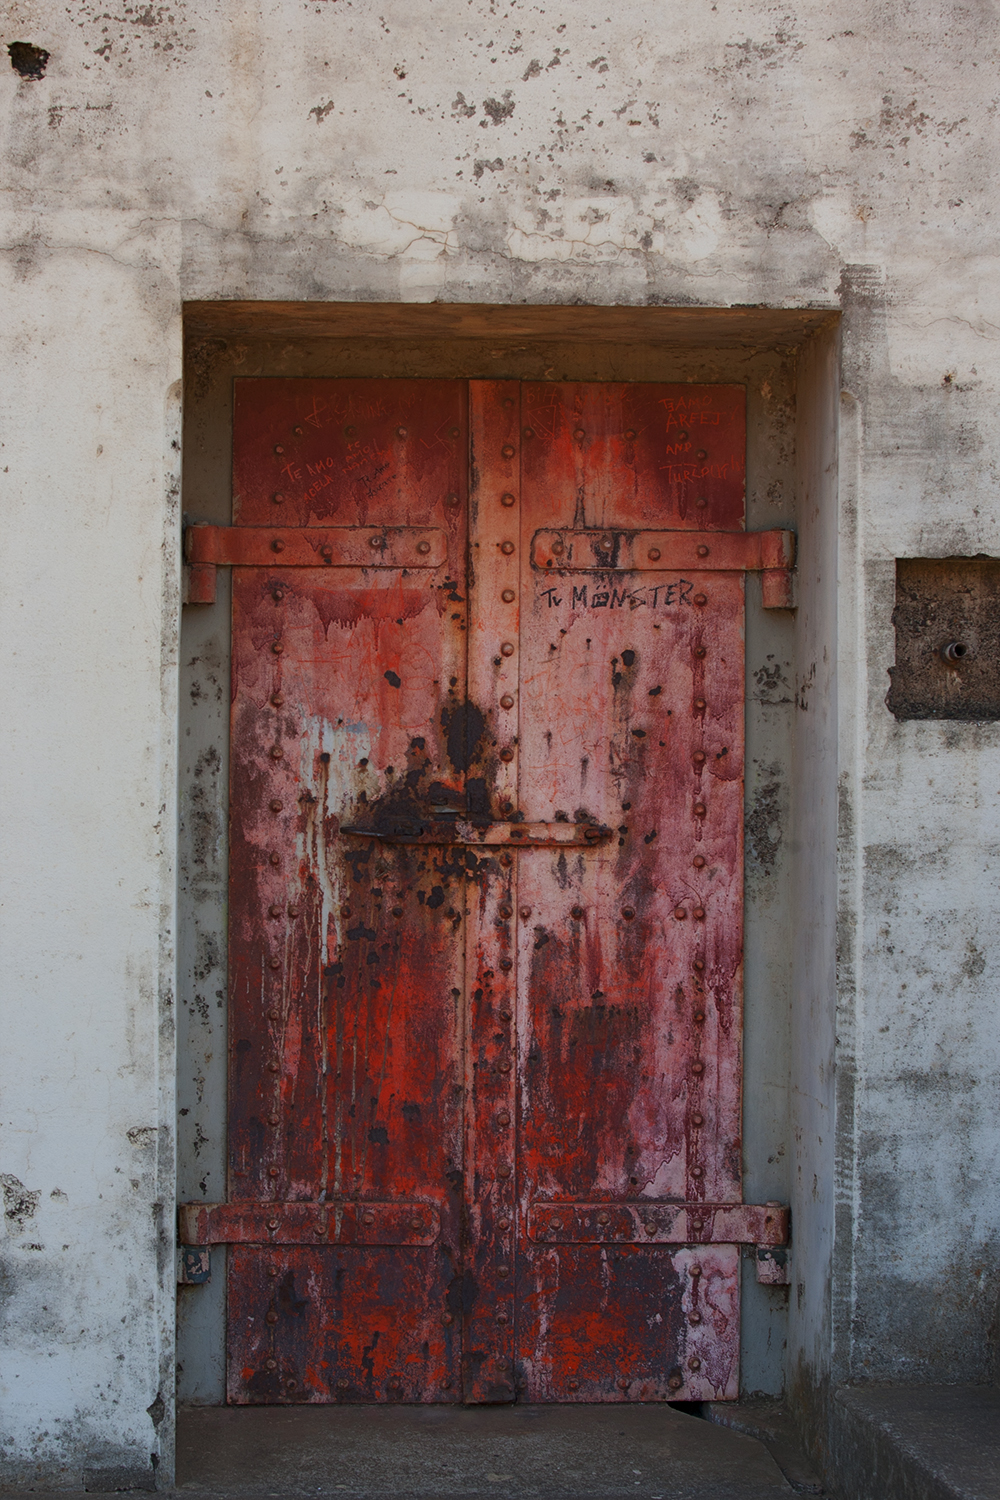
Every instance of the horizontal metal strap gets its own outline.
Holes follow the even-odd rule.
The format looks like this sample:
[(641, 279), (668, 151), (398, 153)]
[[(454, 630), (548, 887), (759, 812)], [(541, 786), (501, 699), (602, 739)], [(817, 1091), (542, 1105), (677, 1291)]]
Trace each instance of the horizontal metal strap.
[(789, 1235), (789, 1209), (775, 1202), (761, 1205), (685, 1203), (666, 1203), (653, 1200), (643, 1200), (624, 1203), (567, 1203), (535, 1202), (529, 1206), (528, 1235), (536, 1241), (573, 1244), (602, 1243), (786, 1245)]
[(395, 820), (377, 828), (346, 826), (339, 828), (341, 834), (393, 843), (481, 847), (509, 846), (536, 847), (596, 846), (612, 838), (613, 830), (604, 825), (563, 823), (513, 823), (495, 822), (479, 825), (466, 821), (447, 822), (443, 820), (426, 822)]
[(443, 529), (431, 527), (225, 527), (193, 525), (185, 530), (185, 555), (188, 563), (263, 568), (308, 567), (312, 568), (343, 567), (428, 569), (442, 565), (447, 560), (447, 538)]
[(612, 529), (543, 529), (534, 534), (530, 558), (535, 569), (570, 571), (675, 571), (690, 572), (713, 571), (757, 571), (792, 568), (795, 558), (795, 534), (784, 529), (759, 532), (726, 532), (666, 530), (627, 531)]
[(376, 1202), (358, 1201), (201, 1204), (184, 1204), (179, 1206), (179, 1235), (181, 1244), (200, 1246), (215, 1244), (348, 1245), (430, 1245), (438, 1238), (440, 1225), (438, 1208), (423, 1202)]

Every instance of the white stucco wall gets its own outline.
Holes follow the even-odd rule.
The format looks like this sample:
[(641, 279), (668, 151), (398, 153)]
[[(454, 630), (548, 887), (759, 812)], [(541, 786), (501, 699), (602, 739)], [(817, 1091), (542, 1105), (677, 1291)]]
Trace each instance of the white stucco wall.
[[(42, 79), (21, 79), (0, 53), (4, 411), (0, 463), (5, 573), (0, 591), (5, 697), (0, 783), (4, 819), (0, 1164), (6, 1204), (3, 1245), (2, 1477), (79, 1484), (83, 1471), (147, 1472), (170, 1400), (172, 1106), (170, 1102), (176, 591), (176, 410), (182, 300), (217, 298), (813, 306), (843, 310), (843, 382), (852, 443), (839, 562), (826, 542), (816, 561), (841, 572), (818, 662), (802, 661), (801, 703), (836, 670), (841, 816), (839, 1058), (802, 1038), (797, 1194), (819, 1239), (791, 1300), (805, 1376), (940, 1378), (986, 1378), (997, 1289), (996, 870), (1000, 776), (997, 726), (896, 724), (885, 711), (895, 555), (997, 552), (996, 6), (989, 3), (662, 3), (310, 0), (55, 5), (14, 0), (0, 40), (32, 42), (51, 53)], [(837, 1211), (837, 1243), (820, 1244)]]

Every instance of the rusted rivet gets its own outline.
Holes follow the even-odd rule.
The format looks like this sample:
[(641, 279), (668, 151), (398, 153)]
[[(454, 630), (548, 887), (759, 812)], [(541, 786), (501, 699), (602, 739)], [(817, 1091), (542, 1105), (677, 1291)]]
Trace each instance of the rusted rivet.
[(393, 907), (392, 910), (392, 916), (397, 919), (403, 917), (403, 909), (400, 907)]
[[(275, 1114), (268, 1115), (268, 1124), (273, 1127), (277, 1126), (280, 1122), (280, 1117)], [(272, 1272), (271, 1274), (276, 1274), (276, 1272)]]
[(277, 492), (272, 495), (272, 503), (280, 505), (280, 504), (284, 503), (285, 497), (283, 493)]
[(328, 544), (321, 546), (321, 555), (326, 562), (332, 561), (334, 548)]
[(706, 701), (702, 698), (698, 698), (694, 700), (694, 707), (696, 711), (701, 712), (705, 710), (706, 706)]
[(603, 536), (600, 540), (598, 544), (600, 550), (605, 551), (611, 550), (613, 543), (613, 538), (609, 536)]
[(692, 1223), (692, 1231), (697, 1234), (701, 1233), (704, 1227), (702, 1220), (694, 1220)]
[(267, 1018), (274, 1023), (280, 1020), (280, 1013), (276, 1008), (272, 1007), (267, 1012)]
[(623, 1391), (629, 1390), (630, 1382), (627, 1378), (621, 1378), (617, 1380), (617, 1387)]
[(704, 867), (706, 863), (705, 857), (701, 855), (694, 856), (693, 863), (694, 867), (700, 869)]
[(368, 1211), (363, 1214), (363, 1223), (370, 1225), (375, 1222), (375, 1215), (370, 1211)]
[(272, 759), (279, 760), (283, 757), (283, 746), (275, 744), (270, 751), (270, 755)]
[(683, 1386), (683, 1380), (681, 1376), (675, 1374), (670, 1377), (668, 1381), (668, 1386), (670, 1390), (677, 1391)]
[(674, 909), (674, 917), (678, 920), (685, 920), (687, 916), (687, 912), (685, 908), (680, 906)]
[(515, 647), (513, 643), (509, 642), (503, 642), (501, 645), (501, 655), (508, 658), (514, 654)]
[(597, 1222), (602, 1225), (607, 1225), (610, 1221), (610, 1214), (605, 1211), (600, 1211), (597, 1216)]
[(703, 659), (707, 654), (707, 649), (703, 646), (697, 646), (693, 653), (696, 658)]
[(282, 907), (278, 904), (272, 904), (269, 908), (269, 914), (272, 918), (276, 918), (282, 916)]
[(693, 1263), (689, 1268), (689, 1274), (691, 1277), (696, 1279), (702, 1275), (702, 1269), (701, 1265), (697, 1263)]
[(533, 437), (534, 433), (533, 429), (529, 427), (525, 427), (523, 430), (523, 436), (529, 439)]
[(297, 437), (302, 437), (304, 434), (304, 429), (300, 426), (293, 426), (293, 435)]
[(509, 459), (514, 456), (515, 450), (513, 446), (508, 444), (502, 446), (502, 456)]
[(506, 1279), (510, 1273), (510, 1267), (504, 1264), (501, 1264), (496, 1267), (497, 1276), (501, 1279)]
[(271, 546), (272, 552), (279, 553), (285, 550), (285, 542), (280, 538), (276, 538), (272, 540)]
[(372, 536), (369, 540), (370, 547), (374, 549), (382, 549), (385, 545), (385, 538), (382, 536)]
[(508, 1163), (501, 1163), (498, 1167), (497, 1171), (500, 1178), (507, 1179), (512, 1175), (512, 1166)]
[(578, 1389), (580, 1384), (579, 1380), (575, 1379), (570, 1379), (568, 1382), (568, 1388), (574, 1391)]
[(269, 856), (269, 861), (272, 866), (278, 866), (280, 863), (280, 855), (275, 852)]
[(584, 908), (580, 906), (575, 906), (571, 908), (571, 915), (574, 920), (579, 920), (583, 918), (584, 914)]
[(527, 920), (532, 915), (532, 908), (529, 906), (522, 906), (520, 909), (520, 915), (522, 919)]
[(410, 1228), (418, 1231), (424, 1227), (422, 1219), (414, 1215), (409, 1222)]
[(500, 700), (500, 706), (507, 711), (514, 707), (514, 699), (512, 695), (508, 694), (504, 694)]
[(356, 427), (353, 425), (347, 425), (344, 429), (344, 435), (350, 438), (356, 436)]
[(549, 1227), (556, 1230), (562, 1229), (563, 1225), (563, 1221), (559, 1216), (555, 1216), (549, 1219)]
[(278, 707), (282, 706), (284, 702), (284, 694), (277, 692), (272, 695), (270, 700), (272, 705)]
[(500, 751), (500, 760), (506, 763), (512, 762), (514, 758), (514, 751), (508, 747), (506, 747)]
[(278, 455), (283, 455), (285, 450), (283, 445), (279, 444), (274, 444), (274, 453)]
[(699, 765), (703, 764), (706, 758), (705, 752), (700, 750), (693, 752), (692, 759), (695, 764)]
[(677, 435), (677, 441), (683, 442), (688, 440), (689, 435), (687, 431), (680, 431)]
[(693, 1019), (696, 1024), (702, 1024), (705, 1020), (705, 1012), (698, 1010), (693, 1013)]
[(286, 1386), (286, 1390), (293, 1391), (297, 1388), (297, 1383), (295, 1379), (289, 1379), (285, 1382)]
[(456, 493), (448, 493), (446, 500), (447, 506), (454, 508), (459, 506), (460, 502), (460, 496)]
[(506, 540), (501, 544), (500, 549), (503, 554), (508, 556), (514, 553), (515, 545), (511, 540)]
[[(498, 913), (501, 918), (510, 918), (513, 914), (513, 909), (511, 905), (505, 902), (500, 904), (498, 908)], [(504, 961), (502, 959), (501, 964), (502, 965)]]
[(647, 556), (649, 560), (654, 561), (660, 560), (661, 552), (659, 548), (653, 547), (648, 550)]
[(697, 1075), (701, 1075), (704, 1071), (705, 1066), (703, 1062), (699, 1060), (695, 1060), (691, 1065), (691, 1071)]
[(688, 1360), (688, 1366), (692, 1371), (697, 1372), (701, 1367), (701, 1361), (699, 1357), (695, 1356)]
[(336, 1382), (338, 1389), (347, 1389), (349, 1385), (348, 1379), (341, 1377)]
[(501, 596), (503, 602), (508, 603), (514, 602), (516, 595), (514, 590), (510, 589), (503, 589)]
[(697, 458), (703, 460), (707, 458), (707, 450), (700, 449), (702, 450), (697, 450)]
[(582, 440), (585, 436), (585, 430), (581, 428), (577, 428), (574, 432), (574, 437), (578, 440)]
[(431, 545), (429, 541), (425, 540), (421, 540), (417, 545), (417, 552), (422, 555), (425, 555), (429, 553), (431, 549)]
[(636, 430), (630, 428), (625, 431), (625, 436), (627, 440), (634, 440), (636, 436)]
[(698, 508), (704, 508), (707, 506), (708, 502), (706, 497), (698, 497), (695, 503)]
[(272, 1166), (268, 1170), (268, 1176), (273, 1179), (277, 1178), (280, 1175), (277, 1167)]
[(689, 1316), (688, 1320), (691, 1325), (697, 1325), (701, 1323), (702, 1320), (700, 1312), (694, 1311)]
[(297, 907), (293, 905), (288, 906), (288, 914), (290, 918), (295, 918), (299, 915), (299, 911)]
[(701, 802), (696, 802), (693, 806), (694, 815), (700, 818), (705, 816), (707, 809), (705, 804)]
[(457, 427), (452, 427), (449, 434), (451, 438), (455, 439), (459, 437), (460, 433), (460, 429)]
[(270, 1371), (277, 1369), (277, 1360), (270, 1358), (265, 1361), (265, 1368)]
[(278, 1314), (270, 1309), (266, 1315), (266, 1323), (273, 1325), (278, 1321)]
[(651, 1236), (657, 1234), (658, 1227), (655, 1221), (647, 1221), (644, 1223), (644, 1227), (646, 1234)]
[[(509, 1073), (512, 1069), (512, 1065), (510, 1061), (505, 1058), (498, 1066), (501, 1073)], [(500, 1176), (510, 1176), (510, 1168), (500, 1170)]]
[(693, 962), (693, 967), (696, 972), (700, 973), (704, 971), (705, 965), (704, 959), (696, 958)]
[(275, 640), (272, 644), (272, 652), (277, 655), (283, 654), (284, 646), (280, 640)]
[(499, 1324), (503, 1325), (508, 1322), (508, 1314), (506, 1310), (500, 1309), (496, 1315), (496, 1320)]
[(405, 426), (401, 426), (397, 428), (397, 435), (402, 438), (406, 436), (408, 430)]
[(697, 920), (703, 920), (706, 914), (704, 908), (700, 906), (693, 907), (692, 915)]
[(282, 602), (285, 596), (284, 588), (276, 588), (272, 590), (272, 597), (275, 602)]
[(501, 1126), (506, 1127), (510, 1125), (511, 1121), (511, 1116), (508, 1110), (501, 1110), (496, 1117), (497, 1123)]
[(698, 606), (704, 606), (707, 602), (707, 596), (703, 593), (698, 593), (693, 596), (693, 603)]
[(508, 958), (504, 958), (500, 960), (500, 967), (502, 971), (507, 972), (512, 968), (512, 961)]
[(701, 1179), (704, 1175), (704, 1169), (700, 1166), (691, 1167), (691, 1176), (696, 1179)]
[(696, 550), (699, 557), (707, 557), (709, 554), (709, 548), (704, 544), (698, 546)]
[(563, 555), (565, 550), (564, 544), (561, 540), (557, 539), (553, 541), (550, 549), (554, 555), (559, 556)]
[(345, 917), (350, 917), (352, 913), (352, 909), (349, 904), (344, 903), (340, 908), (341, 914)]
[(524, 1377), (517, 1380), (517, 1389), (523, 1391), (527, 1389), (528, 1383)]
[(636, 915), (634, 907), (627, 906), (622, 909), (621, 916), (627, 921), (631, 921)]
[(511, 492), (506, 492), (501, 497), (501, 503), (504, 507), (509, 508), (514, 506), (516, 502), (516, 498)]
[(279, 1221), (275, 1218), (268, 1219), (267, 1227), (271, 1230), (276, 1230), (279, 1226)]
[(278, 970), (281, 966), (281, 960), (277, 957), (272, 957), (269, 961), (269, 965), (272, 970)]
[(702, 1114), (698, 1112), (696, 1112), (691, 1115), (691, 1124), (696, 1127), (701, 1127), (704, 1122), (704, 1118)]
[(454, 1321), (453, 1314), (449, 1312), (442, 1313), (441, 1322), (445, 1325), (451, 1325)]

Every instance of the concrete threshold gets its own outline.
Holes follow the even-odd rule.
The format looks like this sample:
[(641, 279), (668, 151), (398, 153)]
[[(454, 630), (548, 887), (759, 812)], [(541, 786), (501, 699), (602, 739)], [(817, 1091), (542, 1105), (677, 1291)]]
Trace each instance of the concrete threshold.
[(822, 1482), (809, 1460), (800, 1439), (797, 1426), (791, 1415), (779, 1400), (756, 1400), (735, 1403), (704, 1403), (702, 1413), (708, 1420), (754, 1438), (763, 1443), (794, 1491), (800, 1494), (819, 1496), (825, 1494)]
[(471, 1500), (486, 1496), (499, 1500), (570, 1500), (767, 1500), (787, 1500), (795, 1493), (764, 1446), (757, 1440), (663, 1405), (459, 1407), (423, 1406), (244, 1408), (192, 1408), (179, 1413), (177, 1500), (322, 1496), (356, 1500)]
[(849, 1500), (997, 1500), (1000, 1495), (1000, 1390), (992, 1386), (842, 1387), (834, 1400), (833, 1468), (838, 1494)]

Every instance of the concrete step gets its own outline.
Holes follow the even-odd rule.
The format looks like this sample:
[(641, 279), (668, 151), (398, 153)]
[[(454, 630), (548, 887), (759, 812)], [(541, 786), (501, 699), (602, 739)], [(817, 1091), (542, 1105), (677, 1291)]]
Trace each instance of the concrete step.
[(764, 1446), (754, 1439), (663, 1405), (615, 1405), (606, 1406), (205, 1408), (184, 1410), (179, 1416), (177, 1500), (261, 1500), (265, 1497), (340, 1497), (344, 1500), (479, 1500), (625, 1500), (790, 1500), (795, 1493)]
[(844, 1500), (1000, 1500), (1000, 1389), (982, 1386), (843, 1387), (835, 1395), (833, 1447), (837, 1491)]
[(796, 1423), (782, 1403), (777, 1401), (760, 1400), (731, 1403), (703, 1403), (702, 1413), (710, 1421), (757, 1439), (764, 1444), (795, 1492), (820, 1497), (825, 1493), (819, 1476), (808, 1459), (799, 1437)]

